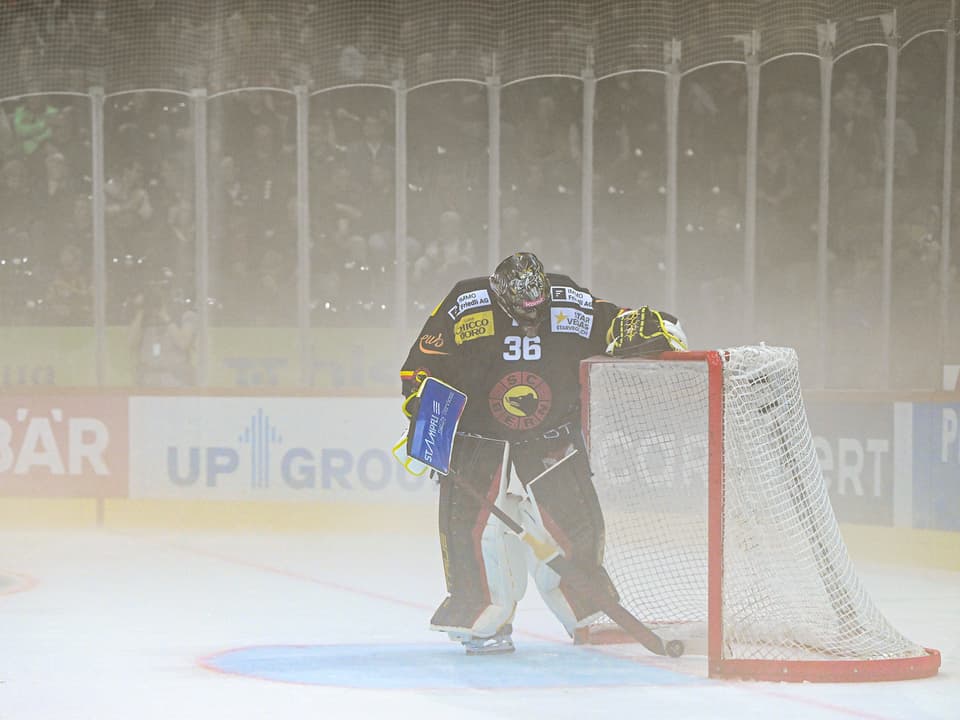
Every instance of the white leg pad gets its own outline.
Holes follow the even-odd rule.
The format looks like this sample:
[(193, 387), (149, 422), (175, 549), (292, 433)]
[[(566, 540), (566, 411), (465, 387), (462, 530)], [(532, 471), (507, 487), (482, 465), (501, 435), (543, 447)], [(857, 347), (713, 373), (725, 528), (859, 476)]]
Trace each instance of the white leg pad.
[[(575, 614), (559, 587), (560, 577), (550, 566), (538, 559), (530, 548), (525, 545), (528, 569), (543, 600), (571, 637), (577, 628), (585, 627), (595, 622), (603, 615), (601, 611), (577, 621)], [(529, 531), (548, 538), (554, 542), (542, 523), (541, 517), (535, 505), (525, 498), (520, 503), (521, 524)]]
[[(527, 584), (527, 567), (525, 555), (526, 545), (496, 517), (491, 515), (481, 537), (481, 549), (491, 603), (483, 612), (471, 628), (471, 634), (481, 638), (494, 635), (501, 626), (512, 620), (517, 603), (525, 595)], [(518, 506), (521, 498), (512, 494), (502, 493), (497, 505), (515, 520), (519, 520)]]

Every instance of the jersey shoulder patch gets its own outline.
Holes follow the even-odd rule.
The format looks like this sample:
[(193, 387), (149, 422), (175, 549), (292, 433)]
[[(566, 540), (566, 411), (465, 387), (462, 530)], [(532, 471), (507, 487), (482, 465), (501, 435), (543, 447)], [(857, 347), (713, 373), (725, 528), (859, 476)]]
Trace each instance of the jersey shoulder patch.
[(493, 336), (495, 332), (494, 315), (491, 309), (466, 314), (454, 323), (454, 341), (458, 345), (484, 337)]
[(593, 296), (588, 292), (569, 285), (551, 285), (551, 298), (553, 302), (566, 303), (572, 304), (584, 309), (593, 310)]
[(584, 338), (590, 338), (592, 330), (593, 314), (577, 308), (561, 307), (551, 307), (551, 330), (556, 333), (569, 333), (576, 334)]
[(421, 353), (429, 355), (447, 355), (445, 339), (442, 330), (435, 333), (425, 333), (421, 335), (418, 341), (418, 348)]
[(456, 320), (469, 311), (479, 308), (491, 305), (491, 299), (489, 290), (485, 288), (479, 288), (471, 290), (466, 290), (458, 294), (449, 305), (447, 309), (447, 313), (451, 319)]

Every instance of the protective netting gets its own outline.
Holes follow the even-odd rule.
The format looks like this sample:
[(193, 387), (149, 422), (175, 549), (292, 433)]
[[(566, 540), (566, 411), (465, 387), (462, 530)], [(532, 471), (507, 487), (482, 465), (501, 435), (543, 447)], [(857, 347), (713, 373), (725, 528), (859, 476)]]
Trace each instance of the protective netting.
[[(723, 364), (722, 659), (785, 661), (822, 660), (881, 660), (926, 656), (924, 649), (904, 637), (887, 622), (868, 597), (851, 564), (832, 509), (807, 422), (800, 389), (797, 356), (792, 349), (759, 346), (722, 351)], [(589, 455), (607, 524), (606, 567), (621, 593), (623, 604), (641, 619), (687, 641), (689, 650), (706, 635), (708, 598), (708, 486), (709, 380), (706, 361), (640, 361), (629, 360), (592, 362), (589, 371)]]
[(480, 80), (497, 71), (505, 82), (542, 75), (581, 76), (592, 47), (598, 78), (628, 70), (663, 70), (666, 44), (678, 39), (682, 48), (680, 66), (685, 71), (711, 63), (741, 61), (752, 30), (762, 35), (761, 60), (797, 52), (817, 53), (817, 24), (830, 20), (837, 24), (836, 52), (886, 39), (878, 17), (896, 9), (902, 42), (923, 31), (944, 29), (950, 4), (941, 0), (789, 0), (709, 2), (702, 0), (624, 2), (617, 0), (522, 2), (515, 0), (482, 0), (455, 4), (440, 0), (345, 0), (296, 2), (235, 0), (37, 0), (0, 3), (0, 98), (36, 92), (83, 92), (92, 86), (103, 86), (107, 94), (145, 88), (185, 91), (204, 86), (210, 94), (242, 87), (290, 88), (301, 84), (317, 90), (352, 84), (389, 85), (401, 77), (409, 87), (450, 79)]
[[(630, 303), (642, 267), (645, 293), (684, 318), (706, 346), (730, 345), (765, 338), (823, 358), (805, 365), (825, 387), (879, 387), (889, 364), (894, 387), (931, 388), (952, 354), (889, 353), (883, 327), (927, 328), (899, 317), (940, 317), (945, 340), (955, 349), (955, 276), (948, 254), (939, 250), (944, 117), (946, 32), (955, 1), (869, 2), (858, 0), (510, 1), (370, 0), (209, 0), (9, 0), (0, 5), (0, 322), (11, 327), (74, 326), (77, 351), (57, 382), (128, 384), (131, 372), (100, 339), (137, 316), (148, 282), (164, 287), (150, 300), (185, 306), (205, 295), (195, 354), (199, 382), (236, 382), (234, 373), (204, 375), (203, 366), (224, 367), (249, 351), (212, 337), (221, 328), (353, 329), (419, 325), (443, 285), (488, 271), (507, 247), (540, 251), (551, 269), (579, 275), (599, 293)], [(884, 292), (882, 252), (887, 136), (883, 110), (888, 69), (885, 30), (895, 9), (899, 54), (891, 292)], [(835, 34), (829, 191), (820, 203), (821, 94), (818, 40)], [(751, 165), (744, 49), (757, 50), (762, 66), (755, 165)], [(324, 367), (326, 347), (302, 337), (285, 343), (287, 367)], [(18, 341), (17, 367), (48, 367), (50, 352), (38, 341)], [(682, 72), (677, 117), (665, 123), (673, 86), (662, 70), (672, 56)], [(829, 316), (837, 332), (821, 332), (818, 304), (844, 309)], [(363, 377), (392, 377), (389, 358), (376, 347), (377, 370)], [(746, 201), (744, 177), (756, 179), (757, 210)], [(670, 185), (672, 131), (677, 138), (676, 187)], [(584, 82), (592, 58), (597, 83)]]

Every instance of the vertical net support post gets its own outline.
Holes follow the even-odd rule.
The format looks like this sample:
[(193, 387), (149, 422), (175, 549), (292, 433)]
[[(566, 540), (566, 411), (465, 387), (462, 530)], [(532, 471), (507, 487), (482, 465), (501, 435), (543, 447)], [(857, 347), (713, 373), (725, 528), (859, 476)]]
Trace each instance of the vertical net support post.
[[(590, 358), (581, 365), (583, 425), (594, 480), (606, 521), (605, 566), (618, 589), (623, 606), (667, 639), (682, 639), (692, 654), (706, 654), (710, 677), (799, 682), (843, 682), (903, 680), (934, 676), (940, 667), (940, 652), (915, 644), (892, 627), (869, 597), (850, 560), (831, 505), (803, 405), (796, 352), (788, 348), (753, 346), (716, 351), (666, 353), (657, 358)], [(586, 642), (623, 642), (617, 627), (608, 621), (587, 632)]]
[(953, 142), (955, 117), (954, 112), (957, 21), (957, 0), (951, 0), (951, 11), (945, 28), (946, 43), (944, 135), (943, 152), (943, 167), (940, 227), (941, 251), (939, 272), (940, 286), (940, 366), (947, 362), (948, 342), (948, 335), (951, 322), (950, 301), (951, 230), (953, 169), (953, 159), (954, 151)]
[(486, 78), (488, 117), (488, 265), (493, 267), (501, 257), (501, 163), (501, 78), (496, 72), (496, 53), (492, 57), (495, 72)]
[(580, 272), (584, 282), (589, 288), (593, 286), (592, 274), (593, 262), (593, 233), (594, 195), (593, 191), (594, 167), (594, 117), (597, 80), (594, 71), (594, 52), (592, 47), (588, 47), (585, 67), (582, 75), (583, 91), (583, 106), (581, 140), (581, 264)]
[(818, 207), (817, 240), (817, 276), (816, 287), (818, 330), (818, 341), (815, 374), (815, 386), (822, 388), (826, 386), (829, 327), (828, 302), (828, 244), (830, 188), (832, 86), (834, 59), (834, 50), (836, 43), (836, 22), (828, 21), (817, 26), (819, 53), (820, 85), (820, 105)]
[(297, 304), (298, 330), (299, 336), (300, 380), (302, 387), (309, 387), (311, 379), (310, 313), (311, 309), (311, 262), (310, 247), (311, 241), (309, 175), (309, 95), (307, 86), (299, 85), (294, 88), (296, 107), (296, 171), (297, 193)]
[(105, 234), (105, 185), (104, 106), (105, 100), (104, 87), (90, 87), (89, 94), (91, 113), (91, 165), (93, 244), (93, 280), (94, 294), (93, 301), (95, 344), (95, 364), (97, 385), (102, 386), (105, 380), (106, 348), (105, 337), (106, 315), (106, 257)]
[(760, 33), (755, 30), (744, 36), (744, 52), (747, 90), (747, 121), (744, 226), (744, 285), (745, 289), (743, 329), (744, 337), (755, 337), (755, 320), (757, 245), (757, 206), (758, 134), (760, 83)]
[(678, 293), (677, 271), (678, 253), (677, 249), (678, 201), (678, 181), (679, 107), (680, 85), (682, 77), (680, 65), (681, 57), (681, 44), (679, 40), (674, 39), (664, 43), (664, 61), (666, 76), (665, 86), (666, 130), (666, 222), (664, 255), (666, 262), (666, 307), (678, 309), (677, 297)]
[(885, 115), (884, 170), (882, 277), (881, 324), (882, 388), (889, 388), (891, 375), (892, 272), (893, 254), (893, 216), (896, 130), (897, 92), (899, 52), (896, 9), (889, 13), (881, 15), (879, 19), (886, 39), (887, 47), (887, 69)]
[(408, 229), (407, 208), (407, 103), (408, 93), (401, 66), (401, 76), (393, 82), (395, 119), (395, 206), (394, 231), (396, 267), (395, 278), (396, 326), (399, 330), (399, 337), (403, 337), (408, 321), (408, 267), (407, 244)]
[(198, 319), (198, 338), (196, 362), (196, 375), (198, 387), (206, 387), (208, 380), (209, 352), (210, 345), (209, 336), (210, 325), (209, 318), (209, 274), (210, 270), (209, 253), (209, 211), (208, 152), (207, 148), (208, 130), (207, 114), (208, 106), (208, 96), (206, 88), (195, 88), (191, 93), (191, 101), (194, 147), (195, 242), (196, 308)]

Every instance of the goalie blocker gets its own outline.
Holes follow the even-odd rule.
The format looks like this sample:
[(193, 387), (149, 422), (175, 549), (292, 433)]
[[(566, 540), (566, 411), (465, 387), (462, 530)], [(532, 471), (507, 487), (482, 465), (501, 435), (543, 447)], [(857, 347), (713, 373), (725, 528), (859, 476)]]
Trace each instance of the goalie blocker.
[(463, 393), (438, 379), (430, 377), (423, 382), (417, 392), (405, 401), (404, 406), (405, 411), (409, 411), (411, 422), (407, 437), (407, 455), (445, 476), (448, 473), (456, 430), (467, 401), (467, 396)]

